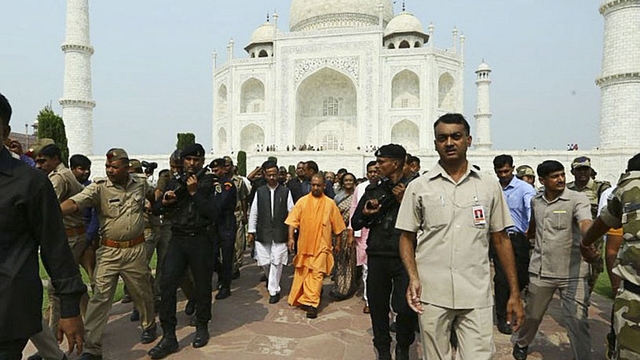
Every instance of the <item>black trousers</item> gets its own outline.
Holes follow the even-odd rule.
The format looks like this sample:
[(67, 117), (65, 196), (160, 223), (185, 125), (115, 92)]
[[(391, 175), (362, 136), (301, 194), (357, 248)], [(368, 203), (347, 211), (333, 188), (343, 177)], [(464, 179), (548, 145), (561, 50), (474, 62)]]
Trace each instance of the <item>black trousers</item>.
[[(22, 360), (22, 352), (27, 343), (28, 339), (18, 339), (16, 340), (6, 341), (0, 342), (0, 360)], [(5, 326), (9, 326), (7, 323)]]
[[(524, 234), (517, 232), (509, 233), (514, 253), (517, 275), (519, 286), (521, 291), (529, 284), (529, 273), (528, 271), (530, 258), (529, 251), (529, 243)], [(491, 254), (494, 265), (494, 283), (495, 305), (495, 310), (498, 321), (506, 321), (506, 307), (510, 294), (509, 285), (502, 265), (492, 247)]]
[(396, 257), (368, 256), (368, 264), (367, 291), (374, 338), (373, 343), (377, 350), (388, 351), (392, 340), (390, 335), (389, 328), (390, 298), (393, 309), (397, 314), (396, 323), (396, 338), (398, 347), (408, 347), (415, 341), (415, 327), (417, 323), (417, 314), (407, 305), (406, 294), (409, 278), (400, 258)]
[(161, 305), (159, 315), (164, 334), (174, 333), (177, 322), (176, 315), (176, 291), (188, 268), (191, 272), (195, 284), (196, 318), (198, 324), (206, 324), (211, 318), (212, 289), (211, 282), (214, 261), (211, 256), (212, 252), (212, 242), (210, 236), (206, 234), (199, 234), (192, 236), (184, 236), (172, 235), (164, 261), (162, 270), (161, 287)]
[(233, 268), (235, 253), (236, 227), (230, 225), (224, 227), (218, 226), (215, 232), (213, 253), (216, 259), (220, 259), (216, 267), (219, 277), (219, 286), (229, 288), (231, 284), (233, 273)]

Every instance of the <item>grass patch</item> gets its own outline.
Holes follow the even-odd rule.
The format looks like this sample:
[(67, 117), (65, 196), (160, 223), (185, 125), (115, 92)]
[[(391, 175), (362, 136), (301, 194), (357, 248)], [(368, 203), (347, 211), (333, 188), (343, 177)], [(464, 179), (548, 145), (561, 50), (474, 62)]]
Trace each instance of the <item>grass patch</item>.
[(603, 271), (599, 276), (594, 286), (594, 292), (611, 299), (613, 299), (615, 296), (612, 289), (609, 277), (606, 271)]
[[(114, 302), (120, 301), (124, 295), (124, 284), (121, 278), (119, 278), (116, 290), (114, 297)], [(88, 291), (90, 296), (92, 295), (89, 277), (84, 268), (80, 267), (80, 273), (83, 281), (87, 286)], [(50, 278), (40, 259), (40, 265), (39, 272), (41, 280), (49, 280)], [(48, 296), (48, 292), (46, 287), (43, 292), (43, 300), (42, 309), (45, 310), (48, 308), (49, 303)], [(155, 252), (150, 262), (150, 266), (152, 270), (152, 273), (154, 273), (157, 265), (157, 257)]]

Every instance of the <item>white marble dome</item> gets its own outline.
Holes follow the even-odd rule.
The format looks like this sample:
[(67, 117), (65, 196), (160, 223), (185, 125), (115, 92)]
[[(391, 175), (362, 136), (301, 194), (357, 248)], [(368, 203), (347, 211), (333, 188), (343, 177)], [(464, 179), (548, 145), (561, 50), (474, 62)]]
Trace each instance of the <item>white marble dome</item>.
[(328, 28), (351, 27), (374, 26), (378, 24), (379, 14), (379, 4), (383, 5), (382, 13), (384, 22), (387, 23), (393, 18), (393, 5), (392, 0), (293, 0), (290, 10), (290, 27), (291, 31), (303, 31), (324, 29)]
[(250, 44), (266, 43), (273, 42), (274, 38), (274, 24), (267, 22), (259, 26), (253, 33), (251, 37)]
[(477, 70), (475, 71), (478, 72), (491, 71), (491, 69), (487, 63), (483, 61), (479, 66)]
[(415, 32), (419, 33), (423, 33), (423, 29), (422, 24), (415, 16), (407, 12), (403, 12), (392, 18), (392, 20), (388, 24), (385, 29), (384, 35), (387, 36), (392, 34), (407, 33)]

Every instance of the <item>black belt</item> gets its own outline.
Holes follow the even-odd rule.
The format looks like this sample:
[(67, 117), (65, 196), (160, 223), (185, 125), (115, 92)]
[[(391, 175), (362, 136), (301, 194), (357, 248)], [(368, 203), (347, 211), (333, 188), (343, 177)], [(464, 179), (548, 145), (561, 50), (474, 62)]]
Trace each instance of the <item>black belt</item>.
[(640, 286), (633, 283), (629, 281), (625, 280), (623, 282), (623, 288), (637, 295), (640, 295)]
[(509, 237), (513, 236), (515, 237), (520, 236), (524, 237), (525, 235), (526, 234), (516, 231), (512, 230), (508, 230), (507, 233), (507, 234)]
[(184, 229), (172, 229), (172, 235), (184, 237), (193, 237), (204, 234), (206, 233), (206, 229), (182, 230)]

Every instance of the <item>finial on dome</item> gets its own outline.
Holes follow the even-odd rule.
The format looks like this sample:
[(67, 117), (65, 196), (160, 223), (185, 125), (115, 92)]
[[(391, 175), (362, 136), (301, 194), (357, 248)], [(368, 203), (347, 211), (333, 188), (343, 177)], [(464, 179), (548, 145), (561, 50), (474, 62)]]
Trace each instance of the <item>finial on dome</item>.
[(269, 23), (270, 21), (270, 17), (268, 12), (267, 11), (266, 18), (266, 22)]
[(405, 0), (403, 0), (402, 3), (402, 11), (404, 12), (406, 11), (406, 7)]

